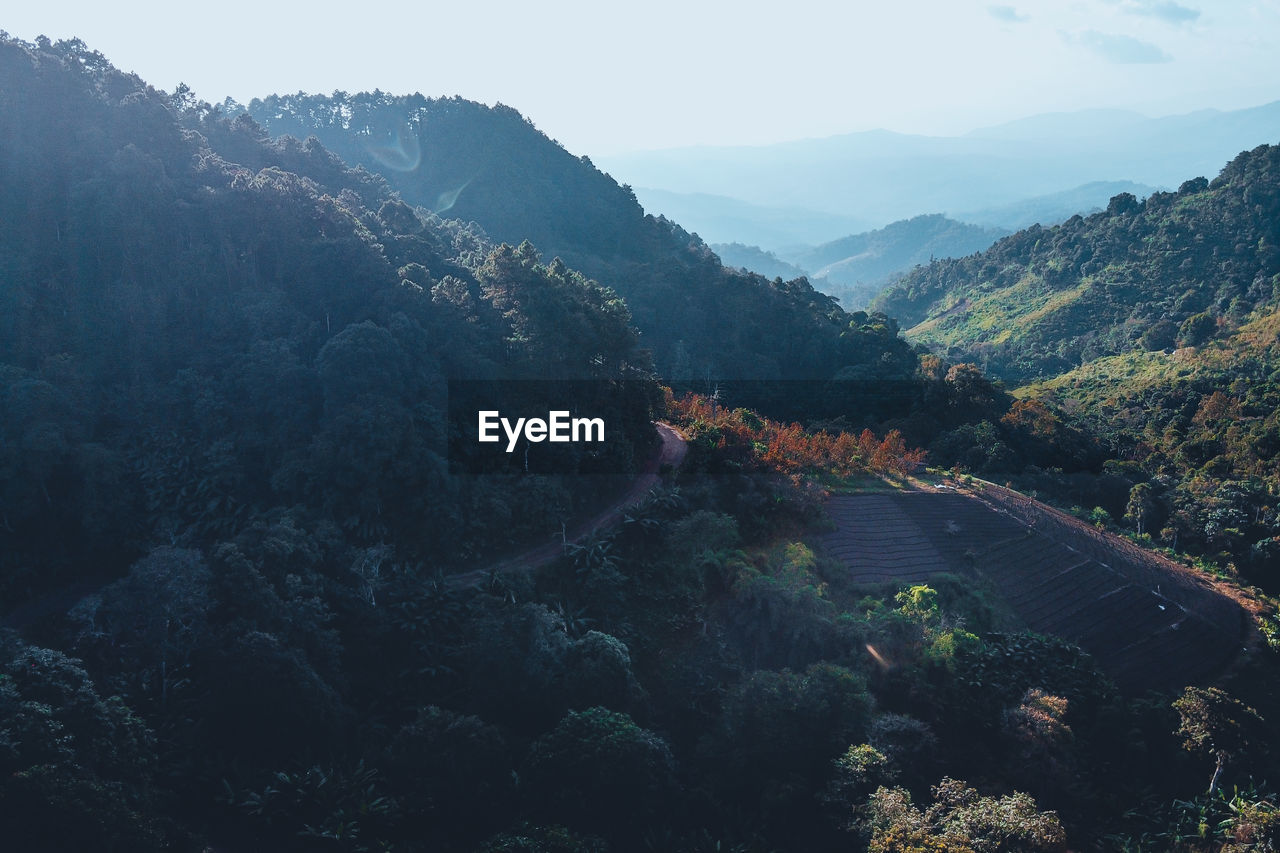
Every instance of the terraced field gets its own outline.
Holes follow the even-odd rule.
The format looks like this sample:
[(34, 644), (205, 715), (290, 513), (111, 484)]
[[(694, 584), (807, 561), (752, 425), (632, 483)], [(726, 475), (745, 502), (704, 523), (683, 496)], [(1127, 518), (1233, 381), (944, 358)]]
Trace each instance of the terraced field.
[(1241, 646), (1248, 622), (1241, 607), (1202, 578), (1118, 538), (1108, 536), (1016, 493), (992, 488), (979, 496), (948, 492), (912, 492), (832, 497), (827, 509), (838, 529), (822, 538), (823, 550), (844, 562), (857, 582), (921, 582), (942, 571), (986, 581), (1027, 629), (1068, 638), (1091, 653), (1125, 691), (1176, 690), (1189, 683), (1202, 683), (1223, 670)]

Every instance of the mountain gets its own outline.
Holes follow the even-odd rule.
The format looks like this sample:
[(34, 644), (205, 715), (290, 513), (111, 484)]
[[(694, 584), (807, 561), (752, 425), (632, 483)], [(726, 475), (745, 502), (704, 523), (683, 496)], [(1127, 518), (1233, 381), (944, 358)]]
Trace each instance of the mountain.
[(1201, 345), (1230, 333), (1259, 312), (1274, 310), (1277, 298), (1272, 279), (1280, 270), (1276, 231), (1280, 213), (1280, 148), (1264, 145), (1234, 158), (1211, 183), (1202, 177), (1184, 182), (1176, 193), (1156, 192), (1142, 202), (1129, 193), (1114, 197), (1105, 212), (1072, 219), (1051, 228), (1032, 227), (1001, 240), (984, 253), (963, 259), (941, 260), (911, 272), (876, 299), (875, 306), (901, 319), (910, 337), (960, 358), (978, 361), (1012, 383), (1050, 376), (1102, 357), (1137, 351)]
[(1280, 139), (1280, 101), (1249, 109), (1225, 112), (1209, 110), (1157, 119), (1097, 111), (1040, 116), (955, 137), (911, 135), (879, 130), (760, 146), (682, 148), (624, 154), (600, 159), (610, 173), (631, 184), (674, 192), (731, 196), (758, 205), (819, 209), (862, 219), (876, 226), (930, 212), (976, 210), (999, 207), (1101, 181), (1125, 180), (1152, 186), (1175, 186), (1188, 175), (1208, 174), (1240, 151)]
[(1159, 188), (1130, 181), (1096, 181), (1072, 189), (980, 210), (952, 213), (952, 217), (963, 222), (1011, 231), (1028, 227), (1034, 224), (1045, 226), (1055, 225), (1077, 214), (1090, 215), (1106, 208), (1110, 199), (1122, 193), (1129, 193), (1142, 200)]
[(974, 129), (963, 135), (970, 138), (1030, 141), (1052, 138), (1079, 139), (1133, 132), (1149, 119), (1142, 114), (1131, 110), (1107, 109), (1086, 109), (1068, 112), (1044, 113), (1013, 120), (996, 125)]
[(936, 257), (960, 257), (985, 249), (1007, 232), (958, 222), (938, 213), (892, 223), (882, 229), (849, 236), (804, 251), (787, 254), (787, 258), (802, 267), (814, 270), (814, 276), (830, 282), (825, 291), (840, 299), (843, 305), (851, 310), (864, 308), (892, 277), (917, 265), (930, 262)]
[[(488, 139), (565, 169), (569, 201), (538, 195), (541, 171), (505, 173), (513, 199), (481, 193), (476, 212), (520, 245), (496, 244), (477, 227), (411, 206), (380, 176), (348, 165), (314, 139), (270, 138), (252, 118), (151, 87), (76, 41), (25, 43), (0, 37), (0, 510), (0, 833), (8, 849), (105, 851), (602, 849), (639, 852), (656, 826), (663, 849), (691, 849), (764, 799), (712, 793), (725, 818), (686, 807), (726, 764), (697, 744), (721, 738), (720, 756), (759, 740), (755, 725), (720, 726), (719, 695), (736, 691), (752, 636), (722, 653), (719, 640), (757, 608), (748, 602), (721, 616), (726, 594), (760, 575), (737, 549), (807, 524), (817, 496), (781, 467), (783, 456), (836, 441), (776, 423), (757, 443), (701, 420), (689, 463), (720, 472), (680, 492), (669, 481), (578, 544), (562, 533), (573, 517), (597, 518), (618, 479), (651, 461), (658, 390), (649, 356), (619, 295), (522, 241), (527, 227), (596, 264), (649, 264), (673, 324), (694, 322), (703, 353), (721, 346), (748, 371), (890, 367), (909, 376), (915, 355), (884, 318), (847, 315), (801, 280), (786, 285), (724, 270), (707, 248), (667, 222), (644, 217), (626, 192), (532, 133)], [(452, 435), (476, 424), (447, 417), (458, 380), (512, 379), (502, 406), (532, 414), (541, 380), (563, 380), (577, 406), (614, 426), (605, 448), (567, 447), (554, 470), (542, 464), (557, 449), (530, 437), (514, 465), (476, 477), (455, 474)], [(795, 802), (816, 803), (832, 759), (860, 737), (871, 706), (864, 676), (832, 663), (805, 704), (821, 710), (769, 728), (819, 740), (779, 750), (808, 775)], [(835, 660), (869, 631), (851, 599), (840, 622), (824, 609), (811, 622), (831, 626), (821, 651)], [(540, 573), (498, 572), (500, 553), (561, 533)], [(448, 101), (460, 132), (523, 127), (509, 112)], [(873, 442), (882, 465), (913, 459), (896, 434)], [(783, 842), (813, 822), (799, 808), (769, 832)], [(521, 224), (521, 205), (539, 202), (565, 219)], [(807, 547), (794, 560), (825, 604)], [(843, 435), (839, 464), (850, 467), (856, 438)], [(734, 409), (737, 424), (765, 427), (755, 413)], [(756, 714), (755, 694), (742, 690), (741, 708)], [(788, 671), (793, 693), (811, 689)]]
[[(1137, 849), (1191, 834), (1222, 850), (1259, 847), (1274, 829), (1275, 799), (1249, 779), (1275, 778), (1275, 605), (1097, 530), (1123, 517), (1141, 541), (1149, 524), (1229, 571), (1276, 568), (1277, 391), (1260, 365), (1239, 384), (1172, 390), (1158, 409), (1162, 458), (1131, 442), (1112, 456), (1039, 401), (1015, 400), (972, 367), (916, 352), (883, 314), (843, 311), (808, 286), (727, 271), (704, 244), (665, 219), (644, 216), (628, 193), (506, 111), (451, 99), (417, 105), (381, 93), (305, 101), (337, 141), (374, 159), (379, 173), (347, 163), (315, 138), (273, 137), (249, 115), (155, 89), (76, 41), (0, 37), (0, 648), (0, 839), (20, 851), (487, 851), (699, 851), (996, 850)], [(548, 378), (618, 431), (606, 448), (556, 450), (532, 436), (506, 466), (459, 476), (452, 438), (475, 427), (448, 415), (462, 379), (511, 379), (500, 407), (531, 413)], [(682, 340), (658, 337), (673, 327), (698, 333), (685, 352), (724, 358), (746, 376), (822, 370), (873, 382), (770, 382), (817, 428), (769, 419), (725, 396), (669, 395), (655, 384), (647, 342), (678, 363)], [(1134, 242), (1135, 252), (1212, 254), (1223, 286), (1269, 238), (1235, 248), (1230, 239), (1275, 202), (1260, 165), (1243, 162), (1239, 205), (1204, 182), (1168, 204), (1215, 207), (1225, 231)], [(1023, 494), (961, 476), (909, 477), (925, 459), (905, 435), (930, 437), (935, 461), (1064, 483), (1088, 497), (1089, 523), (1060, 516)], [(915, 404), (880, 435), (844, 428), (898, 394)], [(592, 269), (599, 283), (526, 241), (531, 233)], [(1235, 331), (1270, 347), (1278, 326), (1259, 322)], [(644, 339), (613, 282), (654, 322)], [(796, 392), (807, 385), (836, 412), (829, 420)], [(655, 416), (679, 426), (652, 453)], [(387, 119), (416, 129), (391, 136), (364, 132)], [(1201, 793), (1210, 772), (1232, 798)]]
[(710, 376), (756, 379), (829, 378), (848, 366), (895, 377), (909, 374), (915, 361), (908, 347), (883, 325), (864, 331), (832, 300), (801, 279), (783, 282), (724, 268), (704, 242), (668, 220), (646, 215), (632, 192), (595, 168), (589, 159), (573, 157), (511, 108), (486, 106), (455, 98), (432, 99), (379, 93), (272, 96), (251, 102), (247, 115), (275, 136), (313, 137), (351, 163), (381, 175), (408, 203), (477, 224), (492, 238), (514, 244), (528, 240), (621, 295), (662, 376), (687, 379)]
[[(806, 271), (781, 259), (775, 254), (755, 246), (750, 246), (737, 243), (728, 244), (712, 244), (712, 248), (726, 266), (746, 270), (770, 278), (779, 277), (787, 280), (809, 275)], [(825, 292), (830, 292), (823, 285), (815, 282), (815, 285)]]
[(739, 243), (760, 246), (772, 251), (786, 251), (793, 247), (821, 243), (849, 233), (866, 230), (870, 224), (864, 219), (798, 207), (772, 206), (753, 204), (724, 196), (701, 193), (683, 193), (637, 186), (636, 196), (649, 214), (660, 215), (677, 222), (713, 244)]
[[(1105, 211), (1048, 228), (1034, 226), (1004, 238), (982, 254), (938, 261), (907, 273), (876, 299), (872, 306), (902, 319), (909, 337), (950, 361), (972, 362), (1014, 387), (1018, 400), (1005, 415), (982, 426), (962, 425), (930, 445), (935, 459), (953, 458), (993, 479), (1007, 478), (1069, 506), (1092, 507), (1095, 524), (1122, 524), (1145, 542), (1196, 555), (1268, 589), (1280, 588), (1280, 543), (1274, 497), (1280, 486), (1280, 172), (1280, 147), (1264, 145), (1238, 155), (1211, 181), (1202, 177), (1184, 181), (1176, 192), (1153, 192), (1144, 202), (1125, 192), (1113, 198)], [(1032, 435), (1051, 436), (1065, 425), (1099, 442), (1110, 460), (1090, 477), (1058, 470), (1059, 452), (1030, 465), (1017, 459), (1003, 431), (1016, 422), (1031, 428)]]
[[(509, 487), (449, 476), (446, 417), (449, 379), (633, 379), (613, 402), (598, 400), (618, 425), (618, 471), (652, 442), (645, 397), (654, 393), (648, 360), (618, 296), (557, 263), (541, 264), (532, 248), (495, 247), (472, 229), (413, 211), (376, 175), (349, 168), (316, 143), (272, 142), (251, 121), (180, 102), (121, 72), (79, 42), (27, 44), (0, 39), (0, 84), (7, 119), (0, 131), (0, 213), (11, 226), (0, 233), (5, 282), (0, 291), (0, 429), (0, 602), (8, 603), (50, 586), (114, 576), (157, 543), (202, 548), (289, 515), (295, 523), (324, 527), (335, 549), (370, 547), (393, 540), (403, 560), (460, 561), (546, 530), (545, 507), (567, 513), (591, 491), (548, 476), (535, 499), (492, 514), (473, 511)], [(182, 127), (182, 114), (199, 125), (200, 134)]]

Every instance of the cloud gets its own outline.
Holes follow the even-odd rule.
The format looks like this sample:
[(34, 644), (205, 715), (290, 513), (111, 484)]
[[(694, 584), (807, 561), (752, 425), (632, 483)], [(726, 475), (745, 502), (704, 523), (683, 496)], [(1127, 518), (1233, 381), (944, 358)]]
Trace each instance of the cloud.
[(1201, 14), (1200, 10), (1182, 5), (1172, 0), (1120, 0), (1120, 7), (1124, 12), (1138, 16), (1158, 19), (1170, 24), (1179, 25), (1197, 20)]
[(1066, 34), (1067, 40), (1085, 47), (1104, 59), (1115, 64), (1153, 64), (1171, 62), (1174, 58), (1156, 45), (1125, 35), (1106, 33), (1095, 30), (1089, 30), (1076, 34)]
[(1002, 21), (1013, 23), (1019, 23), (1029, 21), (1029, 15), (1020, 14), (1015, 7), (1006, 5), (989, 5), (986, 10), (992, 17)]

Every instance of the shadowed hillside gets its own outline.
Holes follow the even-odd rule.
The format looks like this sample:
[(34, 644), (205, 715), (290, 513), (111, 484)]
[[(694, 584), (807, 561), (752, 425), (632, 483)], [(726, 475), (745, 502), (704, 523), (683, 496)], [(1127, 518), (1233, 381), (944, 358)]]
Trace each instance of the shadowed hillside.
[(381, 174), (408, 202), (450, 217), (478, 222), (491, 237), (514, 243), (527, 239), (621, 294), (662, 375), (683, 380), (710, 376), (748, 378), (828, 378), (849, 365), (894, 365), (880, 373), (900, 377), (909, 373), (914, 359), (906, 344), (894, 338), (866, 358), (867, 342), (834, 300), (814, 290), (803, 278), (785, 283), (723, 268), (708, 246), (667, 220), (645, 215), (630, 189), (595, 169), (588, 158), (574, 158), (510, 107), (489, 107), (459, 99), (433, 99), (377, 93), (349, 95), (274, 95), (251, 103), (247, 112), (273, 135), (313, 136), (351, 163)]

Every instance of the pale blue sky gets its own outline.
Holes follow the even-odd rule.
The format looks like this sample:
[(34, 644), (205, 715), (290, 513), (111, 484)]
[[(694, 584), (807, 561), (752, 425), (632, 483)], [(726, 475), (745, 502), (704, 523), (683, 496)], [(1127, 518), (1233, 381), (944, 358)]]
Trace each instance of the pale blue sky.
[(514, 106), (576, 154), (605, 155), (627, 150), (697, 144), (753, 144), (879, 128), (922, 133), (952, 133), (1040, 112), (1109, 107), (1160, 115), (1210, 107), (1233, 109), (1280, 99), (1280, 4), (1274, 0), (1042, 0), (992, 3), (967, 0), (905, 0), (875, 3), (804, 0), (647, 0), (623, 6), (606, 2), (478, 0), (404, 3), (308, 3), (296, 12), (270, 3), (227, 0), (206, 4), (50, 1), (12, 6), (0, 17), (0, 27), (19, 38), (79, 36), (120, 66), (167, 90), (184, 81), (204, 100), (241, 99), (277, 92), (373, 89), (464, 97)]

